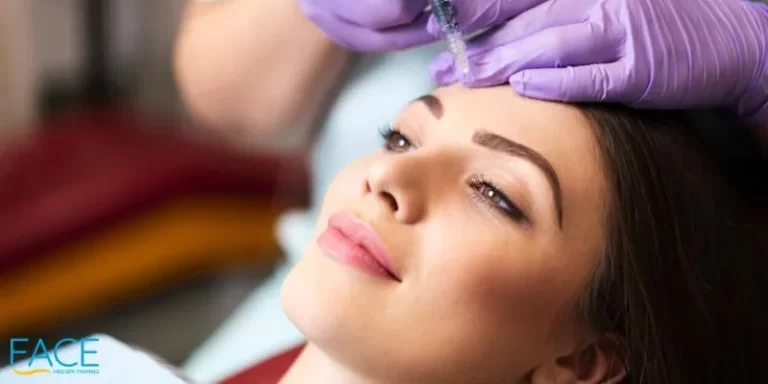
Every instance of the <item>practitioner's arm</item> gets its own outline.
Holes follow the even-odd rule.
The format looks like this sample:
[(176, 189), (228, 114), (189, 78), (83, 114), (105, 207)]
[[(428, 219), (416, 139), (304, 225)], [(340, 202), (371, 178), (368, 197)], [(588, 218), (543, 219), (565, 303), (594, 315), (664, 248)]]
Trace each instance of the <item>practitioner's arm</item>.
[(289, 0), (223, 0), (219, 1), (190, 1), (187, 6), (175, 48), (175, 70), (178, 84), (189, 111), (202, 125), (229, 130), (247, 130), (248, 137), (255, 137), (269, 145), (278, 144), (284, 137), (295, 136), (315, 118), (344, 72), (350, 54), (337, 46), (303, 16), (295, 1)]

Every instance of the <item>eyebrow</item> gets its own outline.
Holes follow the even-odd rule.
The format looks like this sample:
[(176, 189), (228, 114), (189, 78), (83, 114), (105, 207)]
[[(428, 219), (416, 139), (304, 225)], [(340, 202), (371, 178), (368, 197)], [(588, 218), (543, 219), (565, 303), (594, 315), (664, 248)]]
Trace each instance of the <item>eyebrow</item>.
[[(549, 183), (552, 190), (557, 217), (558, 226), (562, 229), (562, 219), (563, 215), (562, 202), (562, 192), (557, 174), (552, 166), (544, 156), (529, 147), (501, 136), (482, 130), (474, 133), (472, 141), (476, 144), (492, 150), (502, 152), (529, 161), (543, 172)], [(434, 117), (435, 119), (440, 120), (444, 114), (444, 108), (440, 99), (433, 95), (429, 94), (416, 99), (411, 103), (423, 103)]]
[(443, 117), (444, 113), (444, 108), (442, 102), (435, 96), (428, 94), (418, 98), (414, 100), (411, 104), (420, 102), (424, 104), (435, 119), (439, 120)]
[(552, 166), (546, 158), (534, 150), (524, 145), (493, 133), (480, 130), (473, 135), (472, 141), (476, 144), (492, 150), (505, 153), (528, 161), (534, 165), (542, 171), (547, 179), (553, 192), (554, 203), (556, 208), (558, 225), (562, 229), (562, 192), (557, 174)]

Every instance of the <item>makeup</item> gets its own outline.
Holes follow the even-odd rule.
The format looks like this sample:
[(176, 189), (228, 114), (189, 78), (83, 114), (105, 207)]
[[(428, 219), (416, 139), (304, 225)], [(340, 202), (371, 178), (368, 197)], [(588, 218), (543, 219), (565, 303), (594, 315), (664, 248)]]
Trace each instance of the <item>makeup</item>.
[(370, 225), (348, 213), (340, 212), (330, 216), (327, 228), (317, 239), (317, 244), (324, 253), (336, 261), (345, 264), (374, 276), (400, 282), (401, 278), (393, 265), (391, 256), (380, 238)]

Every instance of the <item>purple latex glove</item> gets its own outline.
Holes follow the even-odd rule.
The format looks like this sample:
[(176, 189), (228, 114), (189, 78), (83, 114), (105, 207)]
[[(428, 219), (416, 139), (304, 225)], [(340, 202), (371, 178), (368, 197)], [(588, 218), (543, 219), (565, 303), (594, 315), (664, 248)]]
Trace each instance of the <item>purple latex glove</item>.
[[(502, 25), (485, 32), (467, 45), (473, 77), (468, 86), (488, 86), (509, 82), (520, 94), (539, 99), (565, 101), (611, 101), (646, 108), (729, 107), (748, 120), (768, 126), (768, 5), (738, 0), (549, 0), (524, 12)], [(493, 17), (481, 16), (521, 0), (454, 0), (454, 4), (470, 30), (494, 25)], [(432, 68), (433, 77), (440, 85), (456, 82), (452, 57), (446, 53), (438, 57)], [(428, 29), (435, 34), (434, 24)]]
[(300, 7), (305, 15), (338, 45), (353, 51), (389, 51), (407, 48), (435, 41), (439, 38), (432, 35), (425, 29), (430, 15), (426, 10), (429, 0), (393, 0), (379, 1), (357, 0), (299, 0)]

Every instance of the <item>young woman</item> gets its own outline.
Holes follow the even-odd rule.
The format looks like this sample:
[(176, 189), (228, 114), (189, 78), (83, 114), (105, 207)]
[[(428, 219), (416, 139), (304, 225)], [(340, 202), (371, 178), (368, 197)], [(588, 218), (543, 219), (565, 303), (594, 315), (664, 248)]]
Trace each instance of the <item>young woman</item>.
[(636, 111), (611, 106), (571, 105), (538, 101), (517, 96), (510, 87), (471, 89), (453, 86), (413, 101), (385, 131), (384, 149), (344, 169), (331, 184), (317, 223), (316, 237), (283, 286), (283, 306), (289, 318), (305, 335), (309, 343), (281, 382), (374, 383), (752, 383), (762, 381), (768, 312), (766, 279), (768, 264), (758, 242), (758, 226), (751, 220), (765, 191), (766, 169), (744, 130), (727, 118), (699, 113)]
[[(307, 143), (312, 131), (317, 131), (312, 152), (313, 197), (310, 211), (281, 217), (278, 234), (288, 261), (190, 358), (184, 368), (198, 381), (215, 381), (298, 341), (301, 335), (280, 312), (277, 292), (284, 275), (308, 243), (322, 198), (334, 173), (375, 149), (373, 130), (377, 122), (391, 117), (407, 100), (433, 89), (426, 70), (441, 45), (402, 51), (440, 39), (434, 24), (429, 22), (428, 0), (389, 0), (384, 2), (349, 0), (216, 0), (190, 1), (178, 39), (175, 70), (182, 94), (191, 113), (205, 126), (225, 132), (236, 142), (256, 148), (285, 148)], [(491, 0), (454, 0), (460, 25), (468, 32), (493, 27), (469, 44), (475, 86), (507, 84), (528, 97), (564, 101), (618, 102), (644, 107), (675, 108), (722, 105), (763, 127), (768, 114), (768, 66), (765, 61), (768, 6), (735, 0)], [(432, 67), (432, 78), (442, 85), (454, 82), (451, 56), (439, 56)], [(387, 52), (356, 55), (352, 52)]]

